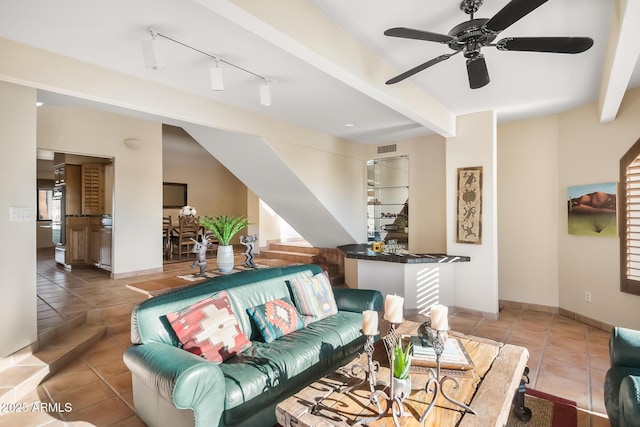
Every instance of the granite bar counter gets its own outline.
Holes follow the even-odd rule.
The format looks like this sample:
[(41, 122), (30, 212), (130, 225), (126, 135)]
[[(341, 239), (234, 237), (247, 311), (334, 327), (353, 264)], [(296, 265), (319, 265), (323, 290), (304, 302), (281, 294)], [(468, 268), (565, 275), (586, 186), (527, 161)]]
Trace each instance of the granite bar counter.
[(455, 270), (462, 267), (471, 260), (469, 256), (463, 256), (433, 253), (429, 254), (407, 253), (409, 254), (379, 253), (371, 250), (371, 246), (366, 244), (351, 244), (337, 247), (345, 255), (345, 281), (350, 288), (374, 289), (386, 294), (393, 294), (405, 297), (404, 312), (405, 317), (421, 313), (426, 313), (434, 303), (444, 304), (451, 308), (455, 307), (454, 298)]
[(347, 245), (338, 246), (338, 249), (345, 254), (346, 258), (390, 262), (411, 264), (420, 263), (440, 263), (469, 262), (471, 257), (435, 253), (427, 254), (401, 253), (395, 253), (375, 252), (371, 250), (370, 244), (351, 244)]

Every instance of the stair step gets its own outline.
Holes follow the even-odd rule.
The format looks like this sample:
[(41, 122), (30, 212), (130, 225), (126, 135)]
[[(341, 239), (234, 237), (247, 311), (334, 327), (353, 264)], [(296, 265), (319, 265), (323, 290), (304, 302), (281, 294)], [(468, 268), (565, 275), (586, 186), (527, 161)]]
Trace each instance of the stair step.
[(107, 326), (100, 324), (85, 324), (67, 334), (36, 353), (35, 356), (49, 366), (48, 377), (58, 371), (67, 364), (72, 361), (81, 353), (98, 343), (106, 334), (107, 330)]
[(136, 303), (125, 303), (104, 308), (96, 309), (89, 312), (87, 319), (89, 323), (97, 323), (104, 324), (107, 328), (107, 335), (110, 336), (121, 332), (130, 331), (131, 312)]
[(41, 381), (49, 374), (49, 366), (37, 357), (32, 355), (22, 359), (17, 363), (0, 372), (0, 403), (15, 403), (28, 393), (36, 388)]
[(125, 332), (130, 332), (131, 328), (131, 313), (123, 315), (117, 317), (111, 318), (106, 322), (107, 331), (106, 335), (110, 336)]
[(270, 243), (268, 251), (269, 250), (288, 252), (303, 253), (318, 254), (320, 253), (319, 249), (313, 247), (308, 244), (293, 244), (284, 242), (282, 243)]
[(55, 327), (49, 329), (38, 335), (38, 345), (40, 349), (44, 348), (68, 334), (70, 332), (78, 328), (87, 323), (87, 313), (85, 312), (74, 317)]
[(300, 252), (296, 252), (276, 250), (267, 249), (260, 252), (260, 257), (270, 259), (281, 259), (289, 261), (297, 262), (305, 264), (309, 264), (316, 263), (318, 258), (318, 254)]

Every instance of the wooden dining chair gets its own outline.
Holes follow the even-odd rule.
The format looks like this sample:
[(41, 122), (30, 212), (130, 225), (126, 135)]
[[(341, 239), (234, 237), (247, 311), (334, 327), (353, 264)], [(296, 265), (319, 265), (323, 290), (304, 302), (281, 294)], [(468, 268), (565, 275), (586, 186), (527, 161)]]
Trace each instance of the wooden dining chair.
[(179, 261), (183, 255), (191, 253), (194, 243), (192, 239), (198, 241), (200, 228), (199, 218), (192, 216), (185, 216), (179, 218), (179, 224), (174, 235), (171, 239), (172, 249), (172, 253), (178, 255)]

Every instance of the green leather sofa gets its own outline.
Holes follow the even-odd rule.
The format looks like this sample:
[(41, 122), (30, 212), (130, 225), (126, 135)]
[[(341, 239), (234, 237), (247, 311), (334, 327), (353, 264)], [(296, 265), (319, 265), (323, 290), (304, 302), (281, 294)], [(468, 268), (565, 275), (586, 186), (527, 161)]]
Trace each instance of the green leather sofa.
[(609, 345), (611, 365), (605, 376), (604, 394), (605, 404), (611, 427), (635, 427), (640, 426), (640, 331), (625, 328), (615, 327), (611, 333)]
[[(277, 424), (275, 410), (277, 403), (350, 360), (363, 349), (364, 338), (361, 334), (362, 310), (383, 310), (383, 296), (379, 291), (342, 288), (333, 288), (339, 312), (268, 343), (261, 340), (258, 330), (246, 313), (247, 308), (290, 295), (290, 291), (285, 280), (301, 275), (311, 276), (323, 271), (317, 265), (298, 265), (281, 268), (269, 268), (237, 273), (212, 279), (158, 296), (138, 304), (132, 312), (131, 327), (132, 346), (125, 351), (124, 361), (132, 374), (134, 403), (137, 414), (149, 427), (166, 426), (266, 426), (271, 427)], [(180, 348), (178, 341), (165, 315), (189, 306), (225, 289), (242, 330), (253, 342), (251, 348), (222, 363), (213, 363)]]

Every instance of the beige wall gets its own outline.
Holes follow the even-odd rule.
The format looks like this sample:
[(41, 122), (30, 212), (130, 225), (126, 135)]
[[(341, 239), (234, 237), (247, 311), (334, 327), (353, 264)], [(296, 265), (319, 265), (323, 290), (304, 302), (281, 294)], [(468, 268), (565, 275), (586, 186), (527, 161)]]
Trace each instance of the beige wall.
[[(2, 271), (2, 283), (0, 287), (0, 323), (4, 326), (0, 337), (0, 359), (36, 341), (37, 337), (36, 290), (36, 267), (35, 263), (36, 243), (36, 109), (36, 95), (34, 89), (0, 82), (0, 178), (4, 184), (3, 189), (0, 193), (0, 233), (4, 242), (0, 247), (0, 267)], [(19, 222), (11, 221), (9, 215), (11, 207), (28, 208), (29, 219)]]
[[(618, 181), (620, 158), (640, 136), (640, 88), (627, 92), (616, 121), (605, 124), (600, 124), (595, 102), (556, 116), (552, 116), (507, 124), (499, 127), (498, 134), (499, 181), (498, 188), (500, 196), (499, 222), (500, 298), (560, 307), (595, 320), (610, 324), (640, 329), (639, 297), (619, 292), (619, 238), (576, 236), (567, 234), (566, 191), (569, 186)], [(592, 303), (584, 302), (584, 290), (592, 292)]]
[[(221, 214), (238, 214), (247, 215), (247, 187), (182, 129), (177, 127), (164, 125), (163, 130), (163, 149), (162, 178), (164, 182), (186, 183), (188, 187), (188, 205), (196, 207), (198, 215), (214, 216)], [(179, 208), (174, 209), (163, 209), (165, 215), (171, 215), (173, 222), (177, 222)]]
[[(457, 120), (457, 137), (447, 138), (446, 153), (446, 163), (447, 253), (453, 255), (470, 256), (470, 262), (459, 263), (455, 266), (454, 277), (454, 302), (456, 307), (478, 311), (496, 318), (498, 311), (498, 280), (497, 201), (497, 151), (496, 114), (492, 110), (459, 116)], [(469, 244), (457, 243), (456, 227), (457, 207), (457, 170), (461, 168), (479, 166), (483, 167), (482, 186), (482, 219), (481, 244)]]
[(555, 115), (546, 117), (507, 124), (498, 127), (498, 205), (499, 219), (498, 223), (499, 249), (499, 295), (500, 299), (559, 307), (558, 280), (558, 212), (562, 210), (562, 197), (558, 179), (559, 170), (558, 149), (559, 117)]
[[(120, 276), (149, 271), (160, 271), (162, 267), (162, 129), (161, 124), (87, 108), (44, 106), (38, 108), (37, 126), (38, 148), (81, 155), (114, 158), (113, 240), (113, 276)], [(131, 149), (123, 144), (126, 138), (136, 138), (142, 140), (141, 148)], [(35, 164), (35, 151), (31, 163)]]
[[(564, 208), (558, 210), (559, 235), (559, 290), (560, 306), (588, 317), (612, 324), (640, 329), (640, 297), (619, 292), (619, 239), (567, 235), (566, 214)], [(598, 113), (595, 103), (575, 109), (560, 116), (559, 149), (559, 184), (561, 193), (558, 198), (564, 207), (567, 186), (619, 181), (619, 160), (622, 156), (640, 136), (640, 88), (626, 93), (616, 121), (602, 125), (597, 121)], [(592, 303), (584, 302), (584, 290), (592, 291)]]

